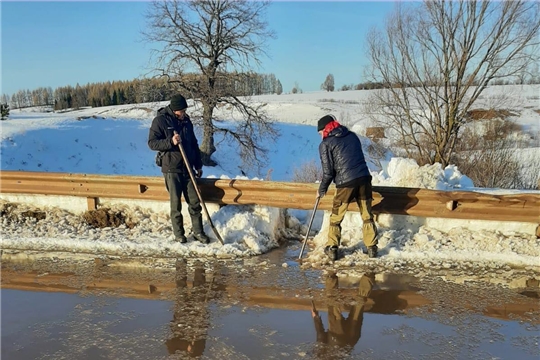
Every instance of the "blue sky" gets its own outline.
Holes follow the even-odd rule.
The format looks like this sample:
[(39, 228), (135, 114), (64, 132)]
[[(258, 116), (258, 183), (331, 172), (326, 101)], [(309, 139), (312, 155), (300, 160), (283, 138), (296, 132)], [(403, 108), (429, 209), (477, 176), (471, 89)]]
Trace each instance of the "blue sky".
[[(144, 14), (149, 2), (1, 2), (2, 93), (10, 95), (21, 89), (34, 89), (40, 87), (52, 87), (118, 80), (131, 80), (147, 73), (151, 45), (142, 41), (141, 31), (146, 25)], [(266, 73), (274, 73), (282, 83), (285, 92), (289, 92), (296, 81), (304, 92), (320, 90), (320, 85), (330, 72), (335, 76), (336, 87), (363, 81), (362, 68), (366, 63), (364, 43), (367, 31), (373, 26), (381, 27), (394, 6), (393, 2), (306, 2), (278, 2), (272, 3), (268, 10), (268, 23), (278, 36), (269, 41), (267, 51), (270, 57), (263, 59), (262, 67), (256, 71)]]

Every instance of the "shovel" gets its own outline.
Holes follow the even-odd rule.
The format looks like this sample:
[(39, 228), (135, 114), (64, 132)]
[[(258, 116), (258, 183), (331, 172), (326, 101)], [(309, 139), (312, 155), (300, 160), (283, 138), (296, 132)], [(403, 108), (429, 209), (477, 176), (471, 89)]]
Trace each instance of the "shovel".
[(317, 196), (313, 211), (309, 222), (308, 228), (299, 257), (298, 259), (301, 259), (307, 242), (314, 218), (315, 214), (321, 198), (320, 196)]

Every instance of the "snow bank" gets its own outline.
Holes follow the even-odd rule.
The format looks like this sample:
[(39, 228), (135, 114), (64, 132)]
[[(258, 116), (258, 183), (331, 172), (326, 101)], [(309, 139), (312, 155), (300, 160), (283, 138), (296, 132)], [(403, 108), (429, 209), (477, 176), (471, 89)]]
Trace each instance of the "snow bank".
[(461, 190), (474, 187), (472, 180), (466, 176), (461, 174), (455, 165), (450, 165), (443, 169), (441, 164), (419, 166), (414, 159), (398, 158), (392, 158), (390, 161), (382, 163), (383, 170), (378, 173), (372, 173), (373, 178), (372, 185), (418, 188), (440, 190)]
[[(112, 211), (122, 213), (132, 222), (136, 224), (132, 229), (123, 224), (116, 228), (94, 228), (87, 224), (80, 215), (54, 207), (37, 207), (20, 204), (14, 210), (6, 212), (10, 203), (0, 200), (0, 207), (4, 214), (1, 219), (2, 229), (1, 248), (6, 249), (77, 252), (101, 255), (162, 257), (186, 257), (199, 256), (222, 257), (242, 257), (262, 254), (278, 246), (278, 242), (283, 233), (284, 213), (276, 209), (258, 206), (227, 206), (220, 208), (216, 205), (208, 204), (208, 210), (216, 228), (226, 244), (221, 245), (215, 236), (209, 224), (205, 221), (205, 231), (211, 239), (210, 245), (204, 245), (188, 236), (188, 243), (181, 244), (174, 241), (168, 211), (154, 211), (137, 206), (115, 205), (107, 204)], [(43, 210), (47, 218), (39, 220), (25, 214), (26, 212)], [(191, 229), (187, 210), (185, 206), (182, 211), (186, 220), (185, 229), (188, 234)]]

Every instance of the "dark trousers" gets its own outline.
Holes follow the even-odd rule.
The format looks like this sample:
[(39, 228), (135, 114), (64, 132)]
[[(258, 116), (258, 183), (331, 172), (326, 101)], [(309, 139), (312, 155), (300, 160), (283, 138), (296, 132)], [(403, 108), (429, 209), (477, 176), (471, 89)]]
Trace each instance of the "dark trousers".
[(170, 215), (174, 236), (178, 237), (185, 234), (183, 223), (181, 195), (183, 194), (185, 200), (188, 205), (188, 211), (190, 215), (192, 224), (192, 229), (193, 233), (198, 234), (203, 232), (202, 213), (201, 215), (202, 208), (193, 183), (188, 174), (178, 173), (165, 173), (164, 175), (166, 187), (170, 197)]

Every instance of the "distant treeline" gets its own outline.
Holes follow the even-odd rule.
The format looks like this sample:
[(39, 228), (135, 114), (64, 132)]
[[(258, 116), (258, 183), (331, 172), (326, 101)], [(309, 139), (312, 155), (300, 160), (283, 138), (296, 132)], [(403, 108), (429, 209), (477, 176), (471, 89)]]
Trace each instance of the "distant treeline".
[[(165, 78), (159, 79), (137, 79), (130, 81), (120, 81), (93, 83), (81, 86), (80, 85), (59, 87), (55, 89), (42, 87), (34, 90), (20, 90), (11, 96), (2, 95), (1, 103), (9, 104), (12, 109), (39, 106), (51, 106), (56, 110), (72, 108), (76, 109), (89, 106), (94, 107), (151, 102), (166, 101), (174, 94), (178, 92), (178, 87), (173, 83), (169, 83)], [(227, 95), (243, 96), (269, 94), (281, 94), (283, 91), (281, 83), (273, 74), (262, 74), (251, 73), (239, 75), (235, 74), (219, 76), (215, 89)], [(184, 77), (191, 84), (199, 80), (198, 75), (191, 74)], [(196, 98), (200, 94), (193, 93), (185, 95)]]
[[(9, 105), (11, 109), (39, 106), (50, 106), (57, 110), (72, 108), (93, 107), (163, 101), (169, 100), (172, 94), (177, 93), (177, 86), (162, 78), (160, 79), (137, 79), (130, 81), (118, 81), (87, 84), (83, 86), (78, 85), (61, 87), (54, 89), (41, 87), (34, 90), (20, 90), (11, 96), (3, 94), (0, 103)], [(264, 74), (250, 73), (248, 74), (222, 74), (217, 77), (217, 84), (215, 89), (225, 96), (241, 96), (271, 94), (282, 94), (283, 90), (281, 82), (272, 74)], [(387, 84), (375, 82), (366, 82), (357, 84), (343, 85), (338, 91), (383, 89), (393, 87), (414, 87), (414, 84)], [(508, 85), (535, 84), (540, 83), (540, 77), (534, 77), (526, 81), (517, 80), (513, 81), (499, 79), (491, 82), (491, 85)], [(196, 85), (201, 79), (197, 74), (189, 74), (184, 76), (183, 81), (190, 84), (190, 88), (198, 89)], [(196, 90), (187, 96), (191, 98), (199, 97)], [(293, 89), (292, 93), (302, 92)], [(204, 87), (200, 86), (202, 93)]]
[[(421, 86), (441, 86), (441, 84), (431, 84), (426, 83), (422, 84), (417, 84), (411, 83), (401, 84), (395, 83), (391, 84), (389, 83), (387, 84), (379, 82), (368, 82), (364, 83), (343, 85), (338, 91), (363, 90), (368, 90), (390, 88), (403, 88)], [(491, 81), (490, 85), (494, 86), (507, 85), (525, 85), (540, 84), (540, 76), (538, 77), (532, 77), (524, 82), (521, 78), (513, 81), (506, 79), (499, 79)], [(478, 82), (473, 81), (473, 86), (479, 86)]]

